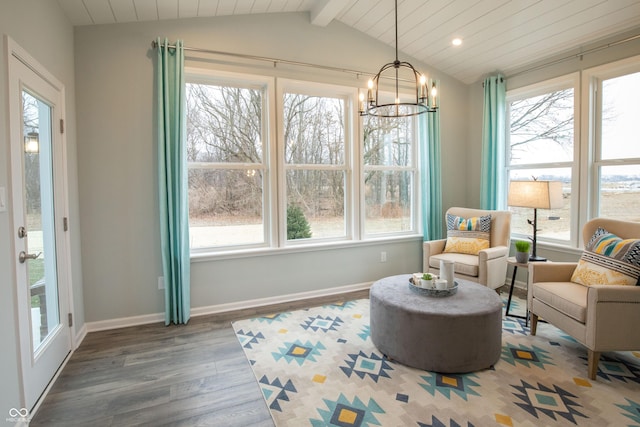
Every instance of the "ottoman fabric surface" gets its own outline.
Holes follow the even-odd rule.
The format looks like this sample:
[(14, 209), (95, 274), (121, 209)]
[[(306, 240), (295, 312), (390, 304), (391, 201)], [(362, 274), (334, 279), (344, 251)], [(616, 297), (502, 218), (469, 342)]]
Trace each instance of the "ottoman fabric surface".
[(400, 275), (384, 278), (374, 283), (370, 290), (370, 324), (372, 341), (382, 353), (393, 360), (412, 367), (435, 372), (448, 373), (465, 373), (484, 369), (493, 365), (499, 360), (501, 353), (502, 313), (502, 302), (496, 292), (486, 287), (473, 282), (456, 279), (459, 284), (457, 294), (446, 297), (432, 297), (419, 294), (410, 289), (409, 279), (412, 275)]

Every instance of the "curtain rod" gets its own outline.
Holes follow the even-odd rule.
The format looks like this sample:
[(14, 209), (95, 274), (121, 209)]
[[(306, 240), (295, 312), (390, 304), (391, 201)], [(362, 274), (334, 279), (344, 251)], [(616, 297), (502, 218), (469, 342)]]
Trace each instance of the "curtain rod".
[[(269, 62), (273, 63), (275, 67), (278, 63), (297, 66), (322, 69), (325, 70), (337, 72), (341, 72), (355, 75), (358, 77), (361, 75), (373, 75), (376, 73), (368, 73), (360, 71), (348, 69), (315, 64), (281, 59), (268, 57), (259, 56), (229, 52), (212, 50), (199, 48), (183, 47), (184, 50), (194, 52), (218, 55), (230, 56), (245, 59)], [(152, 48), (154, 49), (158, 47), (158, 43), (154, 40), (151, 44)], [(168, 48), (175, 48), (175, 45), (168, 45)]]
[(585, 55), (586, 55), (615, 46), (635, 40), (640, 38), (640, 34), (636, 34), (638, 35), (631, 36), (624, 39), (609, 43), (608, 44), (592, 48), (580, 53), (574, 54), (567, 56), (527, 69), (517, 72), (511, 75), (505, 77), (510, 78), (551, 66), (572, 59), (576, 58), (580, 58)]
[[(375, 73), (366, 72), (355, 70), (328, 66), (303, 62), (287, 60), (275, 58), (244, 54), (199, 48), (187, 47), (183, 46), (183, 50), (193, 52), (217, 55), (229, 56), (239, 58), (273, 63), (274, 67), (279, 63), (289, 65), (327, 70), (327, 71), (340, 72), (354, 75), (358, 78), (361, 76), (374, 76)], [(158, 46), (157, 40), (153, 40), (151, 43), (152, 48), (156, 49)], [(397, 80), (404, 82), (414, 82), (411, 80), (401, 77)], [(166, 47), (175, 49), (176, 48), (175, 44), (170, 44)], [(381, 77), (385, 79), (393, 79), (392, 77), (386, 76)]]

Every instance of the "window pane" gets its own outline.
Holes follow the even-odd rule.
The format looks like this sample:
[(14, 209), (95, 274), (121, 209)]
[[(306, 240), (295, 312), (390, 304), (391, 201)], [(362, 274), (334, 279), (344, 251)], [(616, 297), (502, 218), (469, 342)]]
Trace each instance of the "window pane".
[(344, 121), (345, 115), (344, 100), (339, 98), (317, 97), (298, 94), (284, 93), (284, 121), (285, 159), (287, 164), (315, 164), (338, 165), (344, 164), (345, 148), (345, 138)]
[(629, 166), (605, 166), (601, 167), (600, 183), (599, 212), (599, 216), (631, 221), (640, 221), (640, 165), (631, 165)]
[(364, 164), (369, 165), (392, 166), (412, 166), (412, 151), (411, 142), (413, 139), (413, 125), (415, 120), (407, 118), (402, 119), (379, 118), (366, 115), (363, 128), (364, 140)]
[(262, 189), (263, 185), (262, 172), (255, 170), (233, 170), (189, 169), (189, 216), (191, 249), (228, 245), (243, 245), (260, 243), (264, 242)]
[(638, 101), (640, 97), (640, 73), (635, 73), (612, 79), (604, 80), (602, 84), (602, 150), (601, 159), (610, 159), (640, 158), (640, 142), (639, 138), (640, 132), (640, 105)]
[(509, 106), (510, 122), (510, 140), (509, 165), (537, 164), (555, 162), (573, 161), (574, 125), (574, 92), (572, 88), (510, 102)]
[(187, 134), (187, 156), (189, 162), (238, 162), (242, 163), (253, 162), (262, 163), (262, 137), (261, 128), (262, 106), (262, 90), (232, 87), (198, 84), (186, 84)]
[(370, 171), (365, 174), (365, 234), (372, 234), (413, 231), (412, 205), (413, 183), (413, 173), (401, 171)]
[[(345, 173), (341, 171), (307, 170), (289, 170), (287, 174), (287, 228), (288, 240), (304, 238), (332, 238), (345, 236), (345, 196), (344, 192), (345, 184)], [(307, 224), (309, 225), (310, 235), (303, 232)]]
[[(558, 181), (562, 182), (564, 206), (559, 209), (538, 209), (537, 214), (538, 228), (537, 237), (568, 241), (570, 237), (571, 203), (571, 168), (552, 168), (550, 169), (533, 169), (511, 170), (509, 180), (529, 180), (534, 177), (542, 181)], [(512, 213), (511, 226), (511, 232), (532, 236), (533, 232), (533, 227), (527, 223), (528, 218), (533, 221), (533, 208), (508, 207)]]

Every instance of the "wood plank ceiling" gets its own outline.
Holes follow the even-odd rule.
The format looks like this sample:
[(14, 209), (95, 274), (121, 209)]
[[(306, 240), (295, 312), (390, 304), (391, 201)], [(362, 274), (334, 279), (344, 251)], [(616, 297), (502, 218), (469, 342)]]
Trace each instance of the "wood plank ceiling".
[[(616, 35), (640, 34), (640, 1), (635, 0), (398, 0), (398, 29), (400, 56), (409, 55), (468, 84), (481, 80), (487, 74), (499, 70), (507, 74), (539, 60), (568, 52), (574, 53), (582, 47)], [(389, 45), (395, 46), (394, 0), (57, 0), (74, 26), (200, 17), (287, 12), (308, 12), (311, 24), (326, 26), (333, 20), (337, 20)], [(463, 44), (456, 48), (450, 43), (454, 37), (462, 38)]]

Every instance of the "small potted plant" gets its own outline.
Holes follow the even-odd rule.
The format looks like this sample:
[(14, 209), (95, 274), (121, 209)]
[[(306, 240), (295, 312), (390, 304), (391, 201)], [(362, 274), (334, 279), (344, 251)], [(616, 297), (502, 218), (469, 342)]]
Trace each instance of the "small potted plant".
[(424, 273), (421, 279), (421, 287), (424, 288), (429, 289), (433, 289), (434, 285), (434, 275), (433, 275), (429, 273)]
[(516, 241), (515, 244), (516, 252), (515, 256), (518, 263), (524, 263), (524, 264), (528, 263), (529, 257), (530, 241)]

